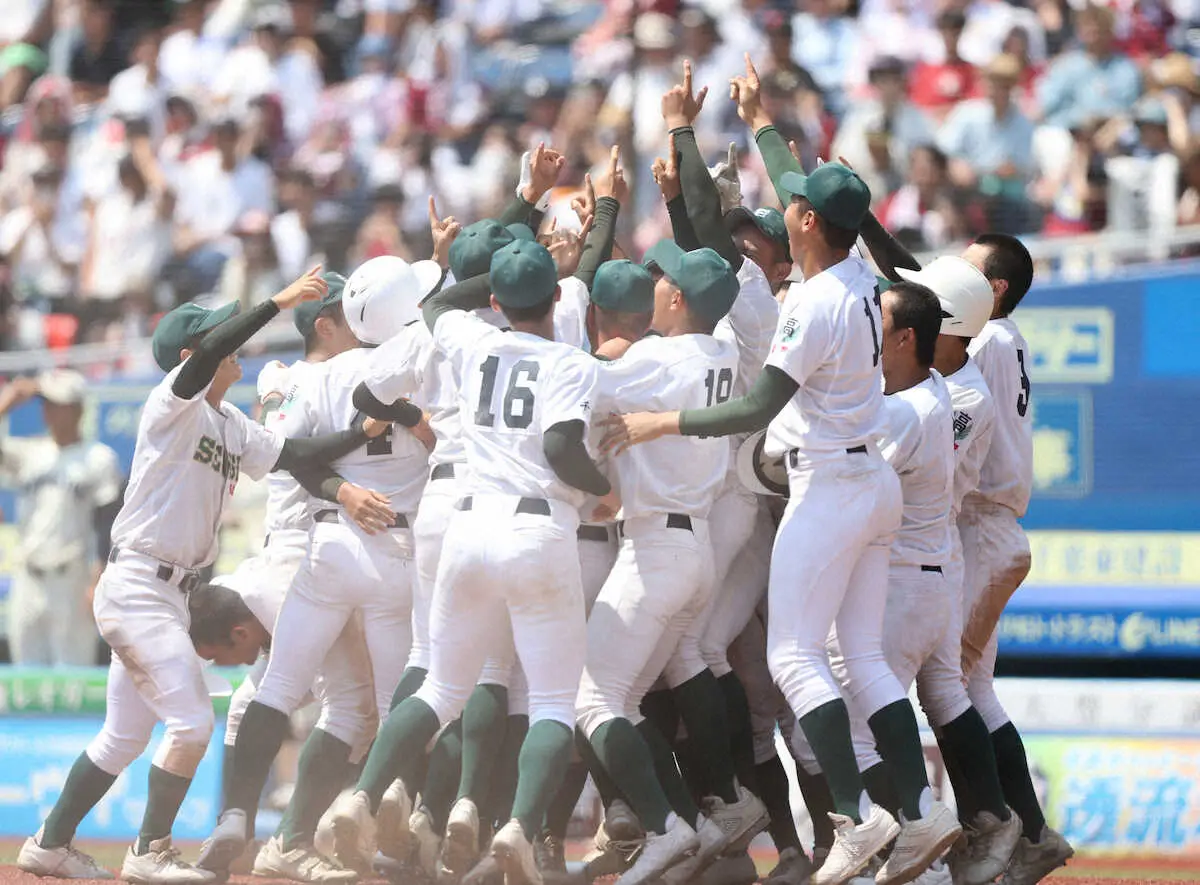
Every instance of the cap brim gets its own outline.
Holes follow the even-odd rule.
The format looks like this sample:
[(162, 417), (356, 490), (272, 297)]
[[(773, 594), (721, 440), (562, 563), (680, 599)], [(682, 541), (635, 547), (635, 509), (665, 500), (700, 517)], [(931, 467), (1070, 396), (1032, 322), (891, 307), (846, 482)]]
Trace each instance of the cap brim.
[(666, 276), (674, 281), (679, 274), (683, 258), (686, 253), (677, 243), (670, 239), (661, 241), (650, 248), (645, 254), (643, 265), (648, 268), (652, 265), (657, 266)]
[(237, 302), (232, 302), (212, 310), (208, 314), (198, 325), (195, 330), (195, 334), (200, 334), (210, 330), (234, 315), (239, 312), (240, 304)]
[(505, 228), (516, 240), (529, 241), (534, 241), (536, 238), (534, 231), (527, 225), (520, 223), (514, 223), (505, 226)]
[(779, 182), (779, 186), (793, 196), (807, 197), (807, 176), (795, 171), (788, 171), (781, 176)]
[(784, 497), (789, 495), (786, 473), (781, 460), (768, 458), (763, 451), (767, 432), (763, 430), (750, 435), (739, 448), (737, 455), (736, 471), (740, 481), (744, 487), (757, 494)]

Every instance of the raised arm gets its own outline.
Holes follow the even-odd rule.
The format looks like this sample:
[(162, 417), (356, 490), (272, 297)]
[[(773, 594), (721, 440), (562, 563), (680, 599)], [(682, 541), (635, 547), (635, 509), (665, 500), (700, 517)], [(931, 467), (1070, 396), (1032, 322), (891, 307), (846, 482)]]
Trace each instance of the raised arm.
[[(619, 147), (614, 145), (611, 152), (609, 164), (605, 174), (594, 188), (593, 200), (595, 208), (591, 230), (586, 239), (575, 274), (585, 285), (590, 292), (595, 275), (600, 265), (612, 258), (617, 219), (622, 201), (628, 200), (628, 189), (619, 161)], [(584, 184), (591, 190), (592, 184), (589, 177)]]
[(498, 220), (501, 224), (524, 223), (536, 232), (541, 225), (544, 215), (544, 208), (541, 203), (546, 194), (554, 187), (565, 164), (565, 158), (558, 152), (547, 147), (542, 142), (528, 158), (528, 163), (522, 157), (522, 179), (515, 197), (506, 207)]
[(427, 299), (422, 306), (422, 316), (431, 331), (435, 327), (437, 318), (443, 314), (455, 310), (473, 310), (489, 306), (491, 291), (490, 280), (487, 274), (481, 275), (453, 284)]

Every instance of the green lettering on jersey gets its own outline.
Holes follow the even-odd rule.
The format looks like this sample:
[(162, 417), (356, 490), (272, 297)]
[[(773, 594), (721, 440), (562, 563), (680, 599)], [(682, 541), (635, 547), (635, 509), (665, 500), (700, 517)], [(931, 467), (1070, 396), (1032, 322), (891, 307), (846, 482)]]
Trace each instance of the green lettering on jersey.
[(202, 436), (193, 455), (193, 459), (202, 464), (210, 464), (213, 458), (214, 452), (217, 447), (216, 441), (208, 436)]

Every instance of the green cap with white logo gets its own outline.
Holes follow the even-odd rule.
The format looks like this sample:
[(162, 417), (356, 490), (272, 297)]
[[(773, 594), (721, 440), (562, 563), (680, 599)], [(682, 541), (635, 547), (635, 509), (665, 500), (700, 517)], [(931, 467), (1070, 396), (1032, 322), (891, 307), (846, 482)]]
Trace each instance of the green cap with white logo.
[(765, 207), (752, 211), (745, 207), (738, 206), (728, 212), (725, 216), (726, 225), (732, 231), (742, 224), (749, 223), (754, 225), (765, 235), (783, 247), (786, 251), (790, 251), (790, 243), (783, 214), (777, 209)]
[(521, 308), (532, 307), (543, 303), (552, 297), (558, 285), (557, 267), (547, 248), (533, 241), (517, 240), (500, 249), (492, 256), (489, 273), (493, 294), (502, 307)]
[(328, 286), (328, 293), (320, 300), (302, 302), (293, 309), (293, 321), (296, 329), (306, 339), (312, 332), (318, 317), (325, 308), (341, 302), (346, 282), (346, 278), (340, 274), (333, 272), (327, 272), (322, 275)]
[(600, 309), (613, 312), (645, 314), (653, 310), (654, 281), (650, 273), (642, 266), (627, 260), (611, 260), (601, 264), (595, 275), (590, 296), (590, 301)]
[(159, 321), (152, 334), (152, 350), (155, 361), (164, 372), (170, 372), (181, 363), (180, 351), (191, 346), (197, 336), (210, 330), (238, 312), (239, 306), (238, 302), (232, 302), (221, 307), (211, 310), (192, 303), (183, 304), (164, 315)]
[(726, 315), (736, 299), (740, 287), (731, 265), (710, 247), (686, 252), (672, 240), (664, 239), (647, 251), (644, 263), (656, 265), (682, 292), (689, 307), (699, 315), (714, 323)]
[(843, 229), (857, 231), (870, 209), (870, 191), (866, 184), (854, 171), (839, 163), (824, 163), (807, 176), (792, 170), (783, 174), (778, 181), (781, 187), (793, 195), (807, 199), (816, 213), (831, 224)]

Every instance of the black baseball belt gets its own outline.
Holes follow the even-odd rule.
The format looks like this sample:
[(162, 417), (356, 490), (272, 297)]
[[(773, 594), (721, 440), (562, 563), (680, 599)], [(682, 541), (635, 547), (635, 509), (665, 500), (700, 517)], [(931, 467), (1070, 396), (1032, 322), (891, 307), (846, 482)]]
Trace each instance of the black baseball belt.
[[(324, 509), (316, 512), (314, 516), (314, 521), (320, 523), (337, 523), (340, 521), (339, 516), (339, 511), (335, 509)], [(409, 522), (405, 514), (396, 514), (392, 522), (385, 527), (390, 528), (396, 528), (405, 529), (409, 528)]]
[[(552, 511), (548, 499), (523, 497), (518, 500), (514, 513), (519, 514), (550, 516)], [(460, 511), (469, 511), (473, 509), (473, 496), (466, 496), (459, 501), (455, 508)]]
[(108, 563), (116, 563), (122, 553), (129, 553), (149, 559), (157, 563), (156, 576), (158, 580), (174, 585), (184, 594), (188, 594), (202, 582), (198, 570), (184, 567), (160, 560), (150, 555), (113, 546), (109, 552)]
[[(799, 456), (799, 449), (793, 449), (788, 451), (787, 456), (789, 465), (793, 468), (797, 467)], [(845, 451), (848, 454), (865, 454), (869, 451), (865, 444), (861, 444), (856, 446), (846, 448)]]
[(434, 466), (431, 472), (430, 479), (433, 481), (455, 477), (455, 463), (441, 463)]

